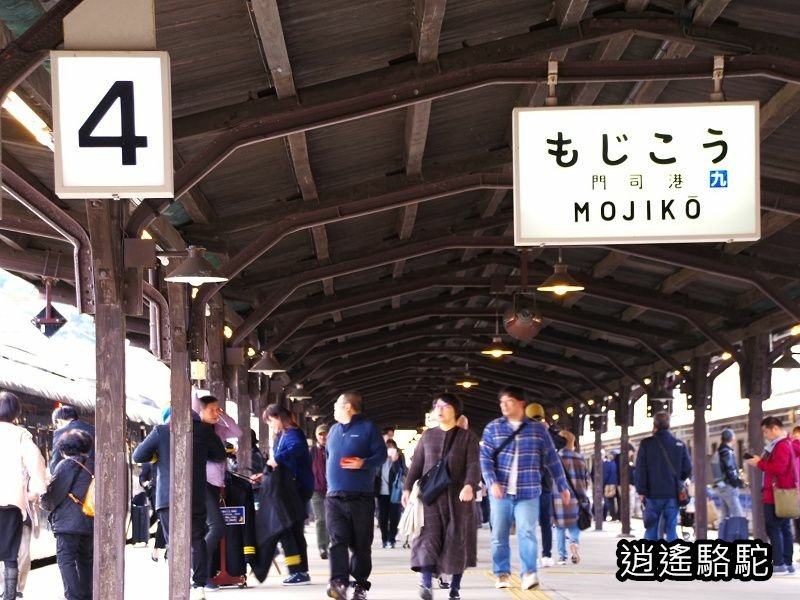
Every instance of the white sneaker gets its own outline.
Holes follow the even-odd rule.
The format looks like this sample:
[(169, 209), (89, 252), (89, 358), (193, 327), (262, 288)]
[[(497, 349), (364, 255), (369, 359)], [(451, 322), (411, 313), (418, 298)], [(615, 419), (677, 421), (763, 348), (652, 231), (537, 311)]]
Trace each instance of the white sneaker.
[(541, 566), (545, 568), (549, 567), (553, 567), (555, 564), (554, 558), (550, 557), (542, 557), (541, 560)]
[(521, 590), (528, 590), (538, 586), (539, 584), (539, 579), (537, 573), (528, 573), (523, 575), (521, 579)]
[(567, 558), (565, 557), (559, 557), (558, 561), (557, 562), (558, 565), (566, 565), (567, 563)]
[(496, 577), (495, 586), (498, 589), (510, 588), (511, 584), (510, 581), (510, 577), (507, 573)]
[(190, 600), (205, 600), (205, 592), (203, 587), (192, 587), (190, 594)]

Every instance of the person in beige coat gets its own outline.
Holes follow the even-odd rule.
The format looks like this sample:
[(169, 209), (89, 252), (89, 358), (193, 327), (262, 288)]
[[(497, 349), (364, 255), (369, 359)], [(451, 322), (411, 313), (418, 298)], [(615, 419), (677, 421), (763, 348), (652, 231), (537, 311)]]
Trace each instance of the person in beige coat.
[(27, 430), (12, 423), (20, 416), (21, 405), (17, 395), (3, 390), (0, 394), (0, 460), (0, 480), (3, 484), (0, 488), (0, 558), (4, 563), (4, 599), (16, 598), (18, 578), (18, 556), (23, 530), (23, 521), (27, 513), (29, 502), (35, 502), (46, 489), (46, 478), (44, 458)]

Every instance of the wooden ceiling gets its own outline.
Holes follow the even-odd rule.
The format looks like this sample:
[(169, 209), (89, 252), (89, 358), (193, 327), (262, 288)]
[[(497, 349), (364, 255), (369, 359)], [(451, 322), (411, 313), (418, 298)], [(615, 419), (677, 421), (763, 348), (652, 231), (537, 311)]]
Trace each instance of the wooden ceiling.
[[(586, 413), (586, 400), (606, 397), (655, 373), (680, 369), (692, 356), (734, 350), (744, 338), (760, 333), (780, 333), (800, 321), (800, 223), (800, 115), (800, 18), (793, 1), (697, 0), (374, 0), (277, 1), (155, 0), (158, 46), (171, 55), (177, 201), (131, 203), (129, 236), (147, 228), (165, 251), (191, 244), (206, 246), (233, 280), (223, 287), (200, 291), (199, 303), (219, 292), (226, 301), (235, 343), (273, 349), (292, 381), (303, 381), (319, 411), (327, 414), (336, 395), (349, 387), (363, 390), (370, 415), (384, 424), (417, 425), (435, 390), (450, 389), (467, 368), (482, 385), (464, 394), (470, 416), (478, 427), (497, 413), (494, 397), (501, 384), (516, 383), (562, 414), (567, 405)], [(497, 362), (478, 353), (494, 334), (496, 311), (503, 312), (520, 283), (520, 259), (511, 234), (510, 118), (513, 107), (543, 105), (548, 59), (560, 60), (559, 105), (620, 104), (708, 101), (713, 55), (728, 55), (724, 88), (727, 100), (758, 100), (761, 104), (762, 240), (756, 243), (573, 247), (563, 250), (572, 275), (586, 284), (586, 291), (559, 299), (540, 293), (536, 301), (545, 323), (542, 333), (524, 346), (506, 337), (516, 354)], [(36, 280), (42, 260), (62, 252), (62, 268), (71, 266), (71, 250), (7, 194), (0, 226), (0, 264)], [(53, 195), (52, 156), (2, 113), (2, 160)], [(40, 65), (16, 89), (49, 119), (49, 80)], [(531, 284), (551, 274), (557, 250), (532, 248), (527, 259)], [(55, 201), (85, 224), (83, 203)], [(11, 44), (0, 58), (20, 51)]]

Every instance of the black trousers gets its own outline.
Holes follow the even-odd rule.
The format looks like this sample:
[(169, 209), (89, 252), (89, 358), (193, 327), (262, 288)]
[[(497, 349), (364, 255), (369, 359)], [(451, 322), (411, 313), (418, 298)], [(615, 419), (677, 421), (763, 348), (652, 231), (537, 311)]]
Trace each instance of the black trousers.
[(56, 558), (63, 582), (66, 600), (92, 600), (93, 590), (93, 536), (76, 534), (56, 533)]
[[(192, 583), (193, 587), (204, 587), (209, 577), (209, 563), (205, 537), (206, 533), (206, 515), (201, 513), (192, 514), (191, 521), (191, 549)], [(164, 531), (164, 535), (168, 545), (169, 543), (169, 508), (158, 509), (158, 515)]]
[(330, 566), (330, 578), (348, 585), (351, 576), (355, 579), (355, 583), (366, 590), (370, 588), (369, 577), (372, 568), (371, 549), (374, 529), (373, 522), (375, 506), (374, 497), (370, 495), (341, 497), (328, 495), (325, 501), (327, 526), (330, 536), (329, 562)]
[(401, 504), (391, 504), (389, 495), (377, 495), (378, 513), (378, 520), (383, 544), (390, 543), (395, 544), (401, 513)]
[[(205, 536), (205, 540), (209, 564), (214, 561), (209, 560), (218, 551), (220, 539), (225, 535), (225, 523), (220, 511), (220, 488), (207, 483), (206, 486), (206, 524), (207, 528)], [(209, 579), (216, 575), (213, 573), (209, 573)]]
[(307, 544), (304, 533), (305, 520), (299, 520), (293, 524), (290, 528), (284, 531), (280, 538), (280, 542), (283, 549), (286, 563), (290, 574), (299, 573), (307, 573), (309, 569), (308, 564), (308, 559)]

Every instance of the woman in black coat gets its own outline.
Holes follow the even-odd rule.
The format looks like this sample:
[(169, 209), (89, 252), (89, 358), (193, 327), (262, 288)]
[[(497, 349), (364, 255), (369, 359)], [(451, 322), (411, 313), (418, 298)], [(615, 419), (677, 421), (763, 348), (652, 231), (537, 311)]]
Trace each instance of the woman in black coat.
[(75, 429), (64, 433), (59, 441), (59, 449), (65, 458), (57, 466), (41, 503), (51, 511), (49, 518), (56, 540), (56, 559), (62, 577), (66, 600), (91, 600), (93, 588), (93, 533), (94, 519), (83, 513), (83, 503), (93, 478), (94, 460), (89, 455), (92, 448), (92, 437), (85, 432)]

